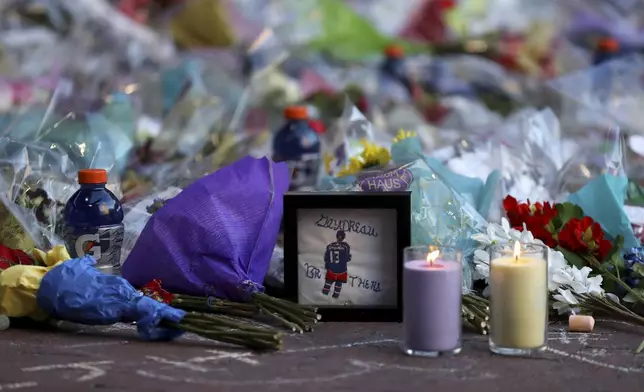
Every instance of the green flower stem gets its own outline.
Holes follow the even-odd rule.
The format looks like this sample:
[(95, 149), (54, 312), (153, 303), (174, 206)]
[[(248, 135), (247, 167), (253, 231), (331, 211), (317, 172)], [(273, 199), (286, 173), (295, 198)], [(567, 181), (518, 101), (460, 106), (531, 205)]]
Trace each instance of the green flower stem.
[(608, 299), (592, 295), (583, 294), (578, 297), (584, 300), (596, 304), (598, 308), (602, 311), (609, 313), (616, 313), (633, 321), (644, 326), (644, 318), (627, 308)]
[(473, 330), (482, 334), (486, 334), (485, 333), (479, 326), (478, 328), (464, 315), (463, 314), (462, 320), (463, 324)]
[(488, 332), (488, 324), (484, 321), (480, 319), (467, 310), (467, 308), (462, 308), (462, 319), (466, 326), (469, 326), (476, 331), (485, 336)]
[(585, 255), (581, 258), (586, 261), (587, 264), (599, 270), (611, 280), (619, 285), (636, 298), (638, 302), (644, 303), (644, 297), (643, 297), (635, 291), (623, 281), (616, 276), (606, 268), (602, 265), (592, 256)]
[(608, 271), (604, 268), (601, 268), (611, 280), (623, 287), (625, 290), (636, 298), (638, 302), (644, 304), (644, 298), (630, 287), (630, 286), (614, 275)]
[(479, 331), (480, 333), (485, 334), (487, 329), (487, 325), (486, 321), (481, 318), (474, 313), (466, 307), (462, 307), (462, 313), (465, 319), (470, 323), (476, 327), (475, 329)]
[(263, 293), (255, 293), (252, 297), (253, 302), (257, 305), (262, 305), (265, 310), (278, 315), (282, 318), (297, 325), (302, 329), (308, 331), (312, 330), (310, 324), (314, 324), (319, 320), (320, 316), (316, 314), (316, 308), (304, 306), (287, 301), (271, 297)]
[(473, 314), (478, 318), (479, 318), (484, 321), (488, 321), (489, 319), (489, 315), (485, 312), (476, 306), (476, 305), (464, 303), (463, 306), (465, 306), (468, 311)]
[(271, 335), (260, 335), (242, 331), (235, 333), (233, 332), (209, 330), (188, 324), (164, 323), (168, 326), (178, 329), (194, 333), (200, 336), (214, 340), (221, 341), (227, 343), (234, 344), (253, 349), (262, 350), (280, 350), (282, 342), (281, 335), (277, 334)]
[(485, 299), (474, 294), (467, 294), (462, 296), (462, 312), (466, 325), (472, 326), (483, 335), (487, 334), (489, 331), (489, 302)]
[(219, 325), (226, 328), (231, 328), (248, 331), (271, 331), (271, 329), (263, 327), (252, 325), (245, 322), (239, 322), (216, 315), (205, 313), (190, 312), (186, 314), (185, 319), (194, 320), (200, 321), (212, 325)]
[(269, 302), (264, 302), (266, 303), (261, 304), (268, 310), (299, 326), (302, 330), (309, 330), (310, 328), (304, 320), (296, 314), (289, 309), (285, 308), (280, 308), (280, 307)]
[(464, 294), (466, 295), (462, 296), (468, 300), (474, 301), (486, 306), (489, 306), (490, 302), (485, 298), (482, 297), (475, 294), (470, 293), (468, 294)]
[(258, 293), (253, 294), (253, 297), (269, 302), (279, 306), (284, 306), (298, 311), (300, 310), (312, 313), (316, 313), (318, 308), (310, 306), (297, 304), (292, 302), (272, 297), (264, 293)]
[(244, 310), (232, 309), (226, 309), (207, 307), (191, 304), (177, 304), (175, 305), (173, 301), (171, 305), (180, 309), (191, 311), (196, 311), (204, 313), (217, 313), (240, 317), (245, 318), (251, 318), (257, 316), (257, 311), (249, 312)]
[[(236, 302), (226, 300), (213, 297), (204, 297), (194, 296), (179, 294), (175, 294), (173, 297), (173, 301), (180, 301), (183, 303), (194, 303), (201, 304), (205, 306), (209, 306), (217, 308), (222, 307), (228, 307), (247, 310), (250, 311), (256, 310), (256, 307), (252, 304)], [(212, 304), (208, 305), (209, 298), (212, 298), (210, 303)]]
[(302, 333), (304, 332), (302, 328), (298, 325), (289, 321), (277, 314), (272, 312), (262, 305), (258, 304), (259, 309), (260, 307), (260, 312), (273, 320), (279, 324), (295, 332)]

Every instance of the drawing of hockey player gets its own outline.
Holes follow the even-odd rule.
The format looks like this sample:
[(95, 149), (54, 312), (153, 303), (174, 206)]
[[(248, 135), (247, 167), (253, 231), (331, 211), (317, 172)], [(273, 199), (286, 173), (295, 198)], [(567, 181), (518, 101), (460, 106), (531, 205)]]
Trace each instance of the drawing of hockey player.
[(344, 241), (345, 237), (345, 233), (342, 229), (336, 232), (336, 241), (327, 245), (324, 256), (325, 270), (326, 268), (325, 283), (322, 292), (324, 295), (328, 295), (333, 285), (333, 298), (338, 298), (342, 289), (343, 284), (347, 282), (348, 276), (348, 264), (351, 260), (350, 245)]

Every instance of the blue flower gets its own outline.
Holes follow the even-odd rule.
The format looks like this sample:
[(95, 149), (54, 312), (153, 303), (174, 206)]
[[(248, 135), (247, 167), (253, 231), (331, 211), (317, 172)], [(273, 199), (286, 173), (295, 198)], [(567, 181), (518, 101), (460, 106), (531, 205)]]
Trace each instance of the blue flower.
[(640, 283), (640, 278), (632, 276), (632, 273), (636, 264), (644, 265), (644, 247), (637, 247), (635, 248), (631, 248), (624, 256), (625, 268), (623, 280), (631, 287), (635, 287)]

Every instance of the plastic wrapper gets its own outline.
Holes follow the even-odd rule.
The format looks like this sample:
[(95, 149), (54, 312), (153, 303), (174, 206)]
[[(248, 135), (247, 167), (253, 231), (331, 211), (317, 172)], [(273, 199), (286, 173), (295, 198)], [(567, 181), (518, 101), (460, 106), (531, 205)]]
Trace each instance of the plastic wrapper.
[(182, 189), (174, 187), (170, 187), (161, 191), (151, 193), (136, 199), (127, 202), (123, 204), (125, 233), (121, 251), (121, 264), (125, 261), (135, 245), (140, 235), (148, 221), (156, 209), (164, 205), (167, 201), (180, 193)]
[[(1, 175), (4, 185), (1, 190), (5, 212), (4, 220), (24, 220), (23, 228), (42, 250), (60, 242), (58, 234), (62, 228), (62, 211), (65, 203), (78, 187), (76, 180), (78, 170), (85, 168), (101, 168), (108, 171), (108, 186), (117, 196), (121, 196), (120, 185), (119, 164), (124, 165), (127, 152), (130, 146), (125, 127), (130, 124), (131, 116), (129, 102), (114, 96), (111, 101), (101, 106), (100, 110), (88, 111), (78, 114), (64, 110), (78, 106), (67, 99), (59, 86), (47, 105), (34, 105), (24, 112), (10, 115), (10, 124), (4, 128), (0, 143), (0, 161)], [(29, 249), (32, 243), (15, 247)]]
[(467, 1), (459, 2), (459, 6), (454, 9), (452, 13), (447, 15), (446, 20), (452, 31), (467, 36), (478, 36), (503, 30), (510, 31), (522, 31), (530, 27), (532, 23), (540, 21), (547, 21), (551, 23), (558, 21), (558, 2), (546, 1), (535, 3), (528, 0), (489, 0), (484, 2), (478, 1)]
[(389, 148), (393, 136), (375, 128), (359, 110), (347, 99), (345, 99), (345, 108), (343, 113), (325, 133), (321, 135), (323, 160), (324, 162), (323, 175), (335, 175), (340, 171), (346, 167), (349, 162), (350, 158), (359, 156), (364, 149), (365, 143), (366, 142)]
[[(169, 291), (201, 295), (205, 294), (233, 300), (244, 301), (255, 292), (262, 290), (262, 286), (279, 230), (282, 212), (282, 196), (289, 188), (289, 173), (286, 163), (277, 164), (265, 158), (257, 160), (247, 157), (195, 182), (161, 208), (151, 217), (132, 251), (123, 266), (123, 276), (135, 285), (143, 285), (153, 279), (161, 279)], [(219, 234), (208, 241), (202, 240), (213, 233)]]
[[(476, 246), (470, 239), (471, 235), (486, 227), (486, 220), (461, 195), (446, 184), (427, 164), (424, 160), (419, 159), (410, 163), (376, 170), (367, 170), (354, 176), (335, 179), (335, 189), (345, 188), (350, 191), (377, 192), (398, 191), (410, 190), (412, 194), (412, 214), (411, 218), (412, 230), (412, 245), (426, 245), (430, 244), (448, 246), (454, 246), (463, 249), (465, 260), (469, 260)], [(472, 280), (472, 265), (464, 262), (464, 287), (471, 288)]]
[(565, 35), (575, 44), (582, 48), (593, 50), (597, 39), (608, 36), (616, 38), (628, 49), (642, 45), (644, 38), (641, 32), (641, 18), (633, 18), (641, 9), (641, 4), (637, 1), (586, 1), (574, 0), (559, 4), (561, 9), (569, 14), (569, 23), (564, 31)]
[(458, 91), (458, 79), (466, 83), (474, 95), (493, 111), (506, 115), (514, 111), (526, 101), (524, 79), (507, 71), (497, 63), (481, 57), (464, 55), (444, 60), (443, 67), (452, 73), (451, 86), (442, 87), (448, 91), (450, 87), (457, 92), (468, 92), (461, 87)]
[(518, 115), (506, 123), (499, 136), (491, 152), (496, 161), (495, 167), (502, 173), (503, 194), (509, 194), (520, 200), (543, 201), (553, 200), (557, 195), (551, 194), (550, 187), (563, 163), (561, 140), (557, 118), (550, 110), (540, 112), (527, 111)]
[(30, 145), (3, 138), (0, 142), (3, 158), (0, 162), (1, 176), (0, 198), (2, 211), (2, 243), (7, 246), (28, 251), (35, 247), (46, 249), (61, 242), (57, 234), (61, 230), (63, 204), (74, 191), (74, 185), (60, 170), (59, 165), (67, 159), (65, 154), (55, 149)]
[(629, 131), (641, 133), (643, 120), (641, 108), (644, 97), (642, 80), (644, 80), (644, 57), (637, 55), (630, 55), (607, 62), (595, 67), (573, 73), (551, 81), (549, 85), (563, 96), (562, 123), (567, 129), (585, 133), (588, 127), (595, 127), (604, 128), (615, 123)]
[(101, 100), (85, 101), (83, 96), (72, 95), (74, 90), (63, 79), (46, 105), (34, 105), (27, 110), (10, 117), (11, 121), (5, 129), (3, 135), (11, 139), (41, 145), (53, 144), (65, 152), (69, 159), (61, 165), (61, 170), (72, 179), (79, 168), (96, 167), (103, 168), (113, 175), (117, 175), (124, 168), (133, 144), (132, 140), (136, 129), (134, 120), (135, 114), (129, 97), (124, 94), (114, 94)]
[[(59, 235), (63, 227), (62, 213), (66, 202), (77, 189), (76, 176), (77, 171), (83, 168), (96, 166), (75, 165), (68, 152), (52, 143), (26, 143), (3, 137), (0, 141), (0, 149), (3, 157), (0, 161), (1, 174), (3, 186), (1, 187), (3, 210), (3, 221), (12, 222), (2, 237), (13, 237), (11, 227), (15, 226), (15, 221), (20, 222), (23, 230), (35, 243), (28, 239), (24, 244), (19, 245), (24, 233), (17, 234), (12, 242), (7, 239), (3, 243), (8, 246), (29, 250), (33, 245), (46, 250), (53, 245), (61, 243)], [(115, 194), (120, 195), (120, 184), (116, 175), (112, 175), (108, 186)]]
[(604, 173), (624, 178), (627, 172), (626, 161), (626, 153), (624, 136), (619, 127), (614, 126), (593, 133), (589, 132), (585, 144), (580, 146), (579, 151), (565, 162), (557, 174), (556, 180), (553, 184), (553, 193), (557, 195), (557, 199), (561, 199), (578, 190), (593, 179)]
[(171, 59), (175, 53), (174, 48), (170, 41), (148, 27), (135, 22), (111, 6), (106, 1), (86, 0), (80, 0), (72, 3), (66, 2), (60, 2), (73, 17), (79, 32), (83, 31), (86, 36), (93, 35), (100, 38), (98, 44), (110, 42), (112, 48), (119, 48), (121, 53), (126, 54), (126, 59), (132, 65), (142, 64), (146, 60), (157, 62), (163, 62)]
[(199, 153), (208, 142), (209, 134), (217, 128), (221, 129), (222, 125), (220, 122), (223, 118), (227, 108), (226, 103), (217, 97), (208, 93), (203, 85), (193, 84), (190, 91), (182, 98), (176, 104), (170, 111), (164, 120), (162, 130), (152, 143), (152, 151), (168, 157), (181, 156), (193, 156)]

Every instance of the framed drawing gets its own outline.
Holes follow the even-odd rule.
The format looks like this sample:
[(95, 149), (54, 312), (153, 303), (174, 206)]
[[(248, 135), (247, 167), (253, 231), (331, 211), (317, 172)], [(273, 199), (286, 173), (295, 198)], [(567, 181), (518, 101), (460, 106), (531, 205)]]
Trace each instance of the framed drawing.
[(317, 307), (324, 321), (402, 321), (402, 267), (403, 249), (410, 245), (411, 239), (411, 196), (410, 192), (385, 192), (379, 193), (357, 192), (289, 192), (284, 197), (284, 270), (285, 296), (294, 302)]

